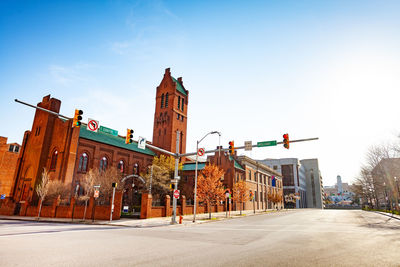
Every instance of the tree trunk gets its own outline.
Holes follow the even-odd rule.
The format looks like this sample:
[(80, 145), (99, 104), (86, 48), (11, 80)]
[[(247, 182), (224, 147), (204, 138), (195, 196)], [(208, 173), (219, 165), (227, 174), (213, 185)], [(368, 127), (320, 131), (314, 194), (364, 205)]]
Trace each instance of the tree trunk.
[(38, 201), (40, 202), (39, 209), (37, 219), (38, 220), (39, 220), (41, 212), (42, 206), (42, 201), (43, 203), (42, 199)]
[(209, 211), (209, 219), (211, 219), (211, 207), (210, 202), (207, 202), (208, 207)]
[(243, 207), (244, 203), (245, 202), (241, 202), (240, 209), (240, 215), (242, 215), (242, 208), (245, 208)]
[(87, 208), (87, 204), (88, 200), (86, 200), (85, 203), (85, 207), (84, 211), (83, 220), (85, 220), (86, 216)]

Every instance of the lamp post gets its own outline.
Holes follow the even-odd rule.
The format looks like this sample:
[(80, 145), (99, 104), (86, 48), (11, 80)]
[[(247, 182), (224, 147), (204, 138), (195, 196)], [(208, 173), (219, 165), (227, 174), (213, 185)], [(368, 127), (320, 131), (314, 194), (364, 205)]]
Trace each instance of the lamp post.
[(195, 174), (195, 179), (194, 196), (194, 213), (193, 222), (197, 221), (196, 220), (196, 216), (197, 200), (197, 181), (198, 163), (198, 155), (199, 143), (206, 137), (210, 134), (219, 134), (217, 135), (221, 136), (221, 133), (217, 131), (212, 131), (203, 136), (198, 142), (197, 140), (196, 151), (196, 157)]

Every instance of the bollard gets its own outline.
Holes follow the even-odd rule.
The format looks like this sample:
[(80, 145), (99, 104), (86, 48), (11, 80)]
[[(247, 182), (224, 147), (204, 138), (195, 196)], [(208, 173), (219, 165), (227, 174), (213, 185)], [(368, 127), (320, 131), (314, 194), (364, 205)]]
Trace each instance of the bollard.
[(179, 224), (182, 224), (183, 217), (181, 215), (179, 218)]

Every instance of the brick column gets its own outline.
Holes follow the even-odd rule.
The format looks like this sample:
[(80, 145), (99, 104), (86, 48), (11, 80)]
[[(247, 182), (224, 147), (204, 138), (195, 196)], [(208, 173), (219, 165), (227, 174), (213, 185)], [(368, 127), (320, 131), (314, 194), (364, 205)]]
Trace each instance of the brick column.
[(114, 205), (113, 220), (119, 220), (120, 218), (122, 207), (122, 191), (116, 191), (114, 201)]
[(140, 218), (142, 219), (146, 219), (151, 217), (152, 199), (152, 195), (147, 193), (143, 193), (142, 195), (141, 206), (141, 213)]
[(73, 218), (74, 208), (76, 200), (75, 197), (72, 197), (71, 200), (68, 213), (67, 217), (70, 218), (74, 219)]
[(21, 206), (19, 215), (22, 216), (26, 216), (27, 209), (29, 205), (29, 202), (27, 201), (25, 201)]
[(183, 194), (181, 197), (181, 214), (182, 216), (185, 215), (186, 203), (186, 198)]
[(57, 208), (60, 198), (60, 196), (59, 196), (55, 199), (54, 200), (52, 206), (52, 210), (51, 217), (54, 217), (52, 218), (56, 217), (56, 212)]
[(84, 219), (88, 218), (91, 219), (94, 214), (94, 202), (95, 200), (93, 196), (91, 196), (89, 200), (89, 205), (88, 203), (86, 214), (86, 218)]
[(168, 195), (166, 195), (165, 200), (165, 217), (171, 216), (172, 215), (172, 211), (170, 203), (170, 196)]

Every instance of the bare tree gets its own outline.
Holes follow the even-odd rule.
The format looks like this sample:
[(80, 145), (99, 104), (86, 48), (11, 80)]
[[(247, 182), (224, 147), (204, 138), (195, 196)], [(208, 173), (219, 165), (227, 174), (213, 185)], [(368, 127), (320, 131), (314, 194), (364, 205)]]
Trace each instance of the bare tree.
[(83, 220), (85, 220), (86, 216), (88, 200), (89, 200), (91, 195), (93, 195), (94, 191), (94, 187), (96, 178), (97, 177), (99, 176), (99, 172), (96, 168), (96, 170), (90, 169), (81, 180), (80, 182), (80, 186), (82, 186), (83, 190), (83, 195), (79, 196), (79, 200), (85, 201), (85, 207), (84, 211)]
[(43, 173), (42, 171), (41, 182), (37, 185), (36, 190), (36, 192), (39, 197), (40, 201), (39, 211), (38, 212), (37, 219), (39, 220), (42, 207), (42, 204), (48, 193), (50, 181), (49, 175), (48, 171), (44, 168)]

